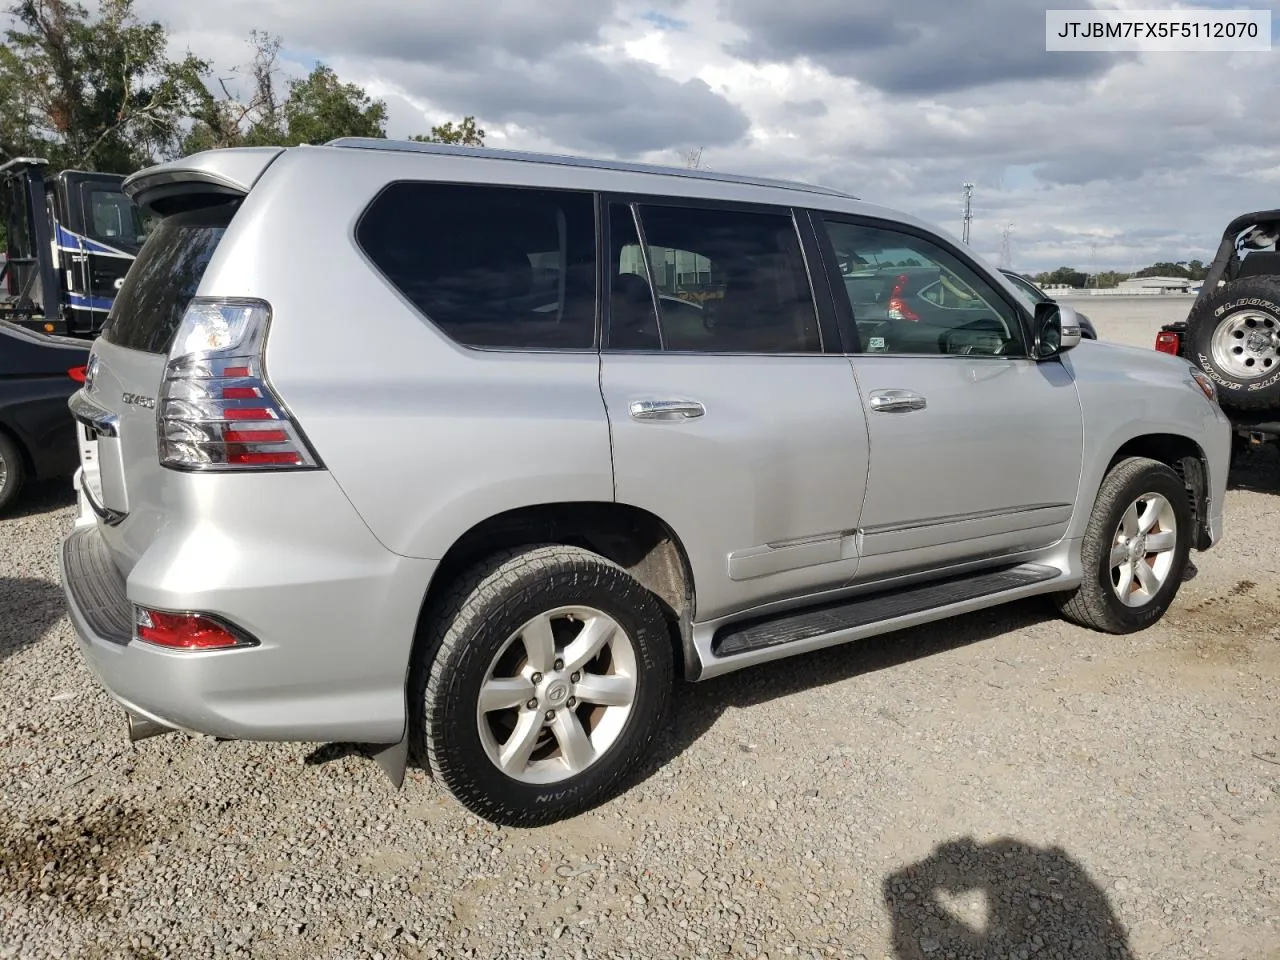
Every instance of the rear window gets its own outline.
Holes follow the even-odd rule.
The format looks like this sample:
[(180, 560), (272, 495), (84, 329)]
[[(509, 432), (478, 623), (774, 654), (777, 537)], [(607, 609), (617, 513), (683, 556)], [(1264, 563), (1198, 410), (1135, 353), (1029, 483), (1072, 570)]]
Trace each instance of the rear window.
[(224, 204), (171, 215), (161, 220), (148, 237), (116, 297), (101, 336), (106, 341), (125, 348), (154, 353), (168, 353), (186, 308), (195, 294), (206, 268), (234, 213), (235, 204)]
[(525, 349), (590, 349), (595, 343), (596, 260), (594, 200), (590, 193), (538, 189), (411, 182), (393, 183), (376, 198), (357, 226), (356, 241), (383, 275), (427, 318), (455, 341), (473, 347)]

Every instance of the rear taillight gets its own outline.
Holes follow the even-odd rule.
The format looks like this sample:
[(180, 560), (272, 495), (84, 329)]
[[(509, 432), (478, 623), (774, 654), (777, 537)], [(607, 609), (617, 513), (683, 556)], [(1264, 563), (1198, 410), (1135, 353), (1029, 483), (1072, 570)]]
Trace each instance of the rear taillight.
[(80, 383), (85, 383), (87, 376), (87, 366), (76, 366), (68, 369), (67, 374), (73, 381)]
[(1155, 349), (1158, 351), (1174, 355), (1178, 355), (1180, 351), (1180, 334), (1170, 331), (1162, 331), (1156, 336)]
[(321, 466), (286, 409), (267, 381), (261, 360), (270, 311), (263, 301), (194, 299), (186, 311), (166, 368), (158, 405), (159, 454), (162, 465), (178, 469), (213, 471), (313, 468)]
[(919, 321), (919, 317), (906, 303), (902, 296), (905, 292), (909, 281), (907, 275), (899, 275), (896, 279), (887, 303), (887, 311), (890, 319), (912, 321)]
[(209, 616), (191, 613), (176, 613), (153, 610), (135, 605), (135, 634), (139, 640), (171, 649), (194, 650), (223, 649), (256, 645), (255, 641)]

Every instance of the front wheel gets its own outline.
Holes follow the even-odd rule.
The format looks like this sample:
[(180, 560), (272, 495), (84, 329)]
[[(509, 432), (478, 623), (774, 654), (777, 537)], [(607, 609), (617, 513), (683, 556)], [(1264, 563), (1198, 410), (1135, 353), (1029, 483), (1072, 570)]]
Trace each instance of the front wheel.
[(618, 565), (586, 550), (560, 546), (546, 546), (498, 554), (462, 576), (454, 590), (430, 612), (420, 658), (412, 674), (413, 732), (435, 778), (470, 811), (492, 822), (513, 826), (536, 826), (577, 814), (608, 798), (646, 753), (665, 715), (673, 679), (672, 647), (662, 610), (653, 595)]
[(1176, 473), (1165, 464), (1136, 456), (1117, 463), (1102, 482), (1082, 544), (1083, 581), (1075, 591), (1058, 599), (1059, 608), (1067, 619), (1092, 629), (1115, 634), (1132, 633), (1154, 624), (1164, 615), (1180, 587), (1189, 557), (1193, 522), (1188, 491)]

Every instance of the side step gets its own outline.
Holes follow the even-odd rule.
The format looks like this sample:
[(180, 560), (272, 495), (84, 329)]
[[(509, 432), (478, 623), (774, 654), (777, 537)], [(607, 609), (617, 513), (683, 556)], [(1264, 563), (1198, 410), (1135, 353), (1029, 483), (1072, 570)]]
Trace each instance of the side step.
[(821, 636), (865, 627), (877, 623), (920, 614), (927, 611), (1020, 589), (1057, 578), (1063, 573), (1054, 567), (1035, 564), (1019, 565), (894, 589), (767, 619), (727, 624), (717, 631), (712, 642), (712, 653), (718, 657), (727, 657), (812, 639)]

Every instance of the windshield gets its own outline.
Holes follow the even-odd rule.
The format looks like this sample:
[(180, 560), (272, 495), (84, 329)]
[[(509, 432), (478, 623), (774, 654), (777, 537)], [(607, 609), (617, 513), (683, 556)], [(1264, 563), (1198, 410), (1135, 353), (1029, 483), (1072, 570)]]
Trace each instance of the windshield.
[(86, 189), (86, 207), (85, 211), (86, 231), (89, 238), (114, 246), (122, 246), (136, 252), (145, 240), (151, 225), (142, 215), (136, 204), (119, 189), (95, 184)]

